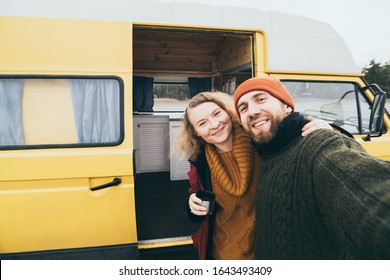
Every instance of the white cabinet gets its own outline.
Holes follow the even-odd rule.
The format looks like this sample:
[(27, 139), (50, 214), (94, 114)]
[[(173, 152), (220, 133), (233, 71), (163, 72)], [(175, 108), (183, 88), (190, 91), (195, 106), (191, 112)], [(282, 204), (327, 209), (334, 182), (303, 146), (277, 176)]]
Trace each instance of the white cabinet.
[[(177, 153), (174, 150), (170, 158), (170, 179), (173, 180), (184, 180), (188, 179), (188, 175), (187, 174), (190, 168), (190, 165), (188, 161)], [(177, 135), (177, 133), (181, 125), (180, 121), (170, 121), (169, 125), (171, 144), (176, 139)]]
[(165, 172), (170, 171), (170, 180), (188, 180), (188, 175), (187, 174), (190, 168), (189, 162), (178, 153), (174, 151), (170, 156), (170, 144), (176, 139), (178, 131), (181, 125), (180, 121), (177, 119), (172, 119), (170, 120), (168, 115), (134, 115), (133, 121), (134, 129), (135, 169), (136, 173), (155, 172)]
[(134, 138), (135, 160), (136, 173), (169, 171), (169, 120), (168, 116), (142, 115), (134, 115)]

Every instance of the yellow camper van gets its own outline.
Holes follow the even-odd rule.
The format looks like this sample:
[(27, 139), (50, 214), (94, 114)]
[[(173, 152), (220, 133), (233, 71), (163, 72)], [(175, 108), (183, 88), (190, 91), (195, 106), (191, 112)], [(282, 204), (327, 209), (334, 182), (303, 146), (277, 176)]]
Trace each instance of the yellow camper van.
[(298, 111), (334, 123), (352, 134), (370, 154), (390, 161), (390, 119), (384, 108), (384, 93), (376, 86), (365, 82), (342, 38), (328, 24), (311, 19), (282, 13), (252, 9), (154, 1), (153, 7), (146, 1), (101, 1), (91, 9), (78, 6), (77, 12), (69, 8), (53, 9), (44, 5), (48, 1), (34, 1), (33, 5), (23, 14), (13, 5), (0, 9), (0, 259), (137, 259), (196, 258), (190, 235), (198, 228), (187, 219), (186, 208), (189, 164), (179, 156), (170, 156), (170, 146), (180, 126), (180, 118), (189, 99), (199, 91), (216, 90), (232, 93), (241, 82), (253, 76), (271, 75), (280, 78), (293, 95)]

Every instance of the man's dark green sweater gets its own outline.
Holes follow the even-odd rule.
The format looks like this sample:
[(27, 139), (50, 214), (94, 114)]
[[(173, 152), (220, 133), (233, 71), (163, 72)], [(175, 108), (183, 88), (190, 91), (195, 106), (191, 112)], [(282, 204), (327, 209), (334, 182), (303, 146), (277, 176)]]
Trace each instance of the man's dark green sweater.
[(300, 136), (301, 128), (305, 122), (302, 116), (294, 113), (283, 121), (273, 141), (266, 145), (256, 145), (262, 159), (260, 177), (257, 188), (256, 205), (256, 238), (255, 253), (257, 259), (341, 259), (345, 258), (366, 259), (390, 259), (390, 162), (382, 161), (367, 154), (356, 141), (341, 134), (328, 130), (318, 130), (305, 137)]

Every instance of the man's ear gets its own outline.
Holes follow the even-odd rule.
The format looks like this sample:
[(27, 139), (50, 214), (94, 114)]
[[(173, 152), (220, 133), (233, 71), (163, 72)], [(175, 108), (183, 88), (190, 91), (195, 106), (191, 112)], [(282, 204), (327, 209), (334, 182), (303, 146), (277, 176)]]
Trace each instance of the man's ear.
[(286, 115), (287, 115), (291, 114), (293, 110), (289, 105), (285, 104), (284, 104)]

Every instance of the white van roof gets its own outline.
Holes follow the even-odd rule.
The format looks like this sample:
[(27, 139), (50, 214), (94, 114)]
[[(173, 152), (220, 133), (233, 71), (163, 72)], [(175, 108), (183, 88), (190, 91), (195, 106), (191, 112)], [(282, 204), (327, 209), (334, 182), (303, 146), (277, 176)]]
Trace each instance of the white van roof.
[(346, 44), (333, 27), (326, 23), (306, 17), (272, 11), (264, 11), (254, 8), (235, 7), (173, 1), (151, 0), (102, 0), (98, 1), (76, 0), (58, 0), (54, 1), (32, 0), (0, 0), (0, 16), (23, 16), (61, 18), (94, 19), (104, 20), (127, 21), (138, 23), (174, 24), (194, 26), (241, 29), (256, 29), (265, 31), (267, 43), (268, 71), (283, 72), (308, 72), (352, 74), (360, 74), (359, 69)]

